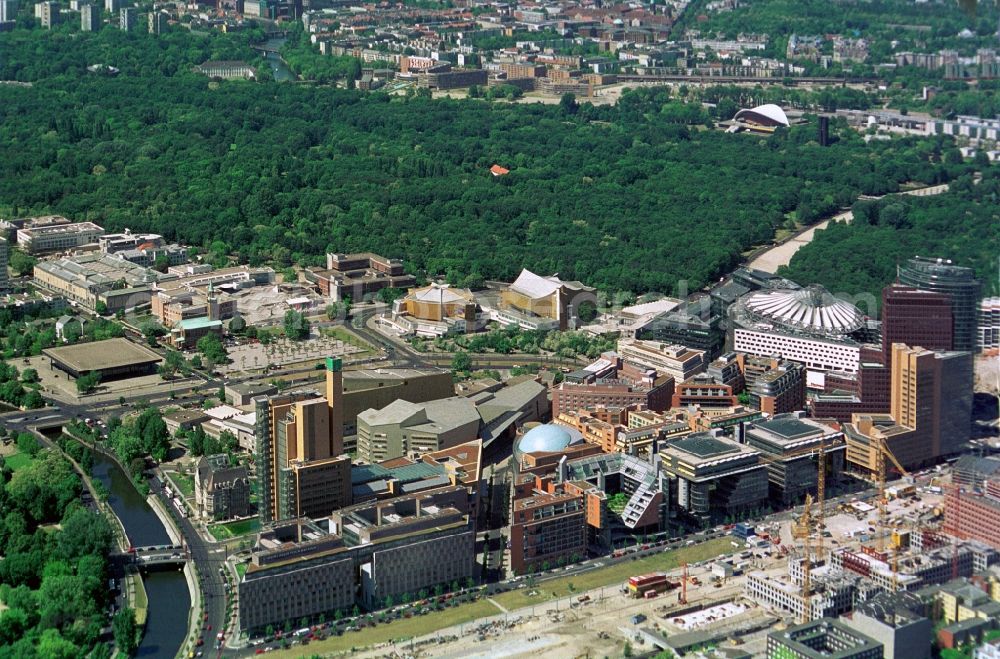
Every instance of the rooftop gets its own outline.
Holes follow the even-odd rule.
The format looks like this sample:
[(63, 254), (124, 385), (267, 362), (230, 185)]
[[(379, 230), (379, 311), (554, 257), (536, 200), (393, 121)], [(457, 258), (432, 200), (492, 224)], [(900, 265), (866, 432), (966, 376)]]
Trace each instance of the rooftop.
[(669, 446), (691, 454), (701, 459), (739, 452), (739, 446), (730, 441), (720, 439), (707, 434), (699, 433), (671, 442)]
[(123, 338), (113, 338), (107, 340), (46, 349), (42, 352), (51, 359), (58, 361), (74, 371), (81, 373), (98, 370), (118, 368), (132, 365), (161, 362), (161, 357), (149, 349)]

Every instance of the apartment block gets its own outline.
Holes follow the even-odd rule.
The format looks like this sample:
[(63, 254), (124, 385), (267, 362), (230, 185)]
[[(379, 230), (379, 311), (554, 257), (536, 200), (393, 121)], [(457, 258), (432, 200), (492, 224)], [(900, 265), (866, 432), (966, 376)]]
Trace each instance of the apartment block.
[(511, 516), (510, 538), (511, 550), (511, 569), (518, 574), (544, 569), (548, 566), (555, 566), (560, 560), (568, 561), (574, 557), (581, 558), (586, 557), (586, 509), (583, 495), (540, 477), (528, 477), (527, 484), (516, 489)]
[(669, 408), (675, 385), (672, 376), (658, 374), (655, 370), (645, 369), (622, 363), (615, 354), (607, 354), (590, 366), (566, 376), (565, 380), (552, 390), (553, 415), (557, 417), (561, 412), (603, 407), (627, 407), (631, 405), (641, 405), (650, 410), (661, 411)]
[(675, 385), (675, 391), (671, 401), (671, 408), (678, 408), (697, 407), (704, 411), (721, 410), (727, 410), (739, 405), (739, 399), (733, 392), (732, 386), (718, 383), (710, 375), (701, 375)]

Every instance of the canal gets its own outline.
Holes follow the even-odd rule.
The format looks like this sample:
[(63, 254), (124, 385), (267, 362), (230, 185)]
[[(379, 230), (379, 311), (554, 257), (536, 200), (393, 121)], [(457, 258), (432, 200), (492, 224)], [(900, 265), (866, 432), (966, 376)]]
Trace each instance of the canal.
[(265, 41), (265, 46), (268, 50), (265, 54), (265, 58), (269, 65), (275, 81), (282, 81), (295, 80), (295, 76), (285, 63), (277, 52), (273, 52), (269, 49), (278, 49), (285, 43), (285, 38), (276, 38)]
[[(190, 596), (184, 574), (179, 570), (149, 572), (142, 576), (148, 598), (148, 618), (142, 642), (136, 654), (140, 657), (174, 657), (185, 639), (191, 603)], [(172, 544), (163, 524), (118, 465), (102, 453), (95, 451), (92, 476), (106, 487), (110, 493), (108, 503), (122, 522), (131, 543), (135, 546), (143, 546)]]

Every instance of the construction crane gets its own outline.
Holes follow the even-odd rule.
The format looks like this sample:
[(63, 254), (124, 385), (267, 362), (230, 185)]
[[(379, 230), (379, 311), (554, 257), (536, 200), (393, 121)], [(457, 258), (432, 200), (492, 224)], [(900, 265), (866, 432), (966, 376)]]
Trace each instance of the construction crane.
[(687, 604), (687, 597), (688, 567), (688, 563), (684, 561), (682, 568), (682, 576), (681, 580), (682, 584), (682, 590), (679, 595), (679, 599), (678, 601), (682, 604)]
[(807, 494), (802, 513), (797, 524), (793, 524), (792, 531), (793, 537), (803, 541), (803, 561), (802, 566), (803, 572), (801, 598), (802, 602), (802, 625), (810, 622), (811, 615), (810, 606), (811, 587), (810, 578), (812, 558), (810, 537), (813, 530), (813, 522), (811, 514), (812, 502), (813, 502), (811, 494)]
[(876, 463), (875, 468), (878, 486), (878, 526), (876, 534), (876, 550), (881, 558), (885, 554), (885, 534), (888, 528), (888, 514), (885, 490), (886, 476), (886, 458), (888, 458), (904, 477), (910, 477), (909, 473), (900, 463), (889, 448), (885, 438), (875, 438), (875, 453)]

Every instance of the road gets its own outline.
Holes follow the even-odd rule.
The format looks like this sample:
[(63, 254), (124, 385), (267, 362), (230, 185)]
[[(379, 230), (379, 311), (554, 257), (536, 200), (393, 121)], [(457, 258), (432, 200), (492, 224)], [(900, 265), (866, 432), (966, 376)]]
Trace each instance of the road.
[[(225, 613), (226, 591), (225, 582), (220, 570), (228, 570), (226, 564), (227, 552), (224, 544), (215, 547), (202, 538), (188, 518), (177, 515), (173, 517), (179, 528), (196, 567), (204, 610), (208, 615), (208, 619), (201, 622), (206, 654), (210, 648), (214, 648), (216, 634), (225, 628)], [(167, 510), (174, 510), (164, 494), (163, 483), (158, 474), (149, 478), (151, 492), (157, 497)], [(221, 656), (220, 650), (216, 655)]]
[[(816, 225), (804, 229), (766, 250), (754, 256), (747, 267), (775, 274), (779, 266), (787, 266), (796, 252), (804, 245), (812, 241), (815, 236), (816, 231), (825, 229), (831, 221), (851, 223), (853, 217), (852, 212), (849, 210), (840, 212)], [(920, 196), (930, 196), (940, 194), (948, 190), (948, 184), (941, 184), (891, 194), (893, 195)], [(877, 200), (889, 195), (879, 196), (861, 196), (866, 200)]]

